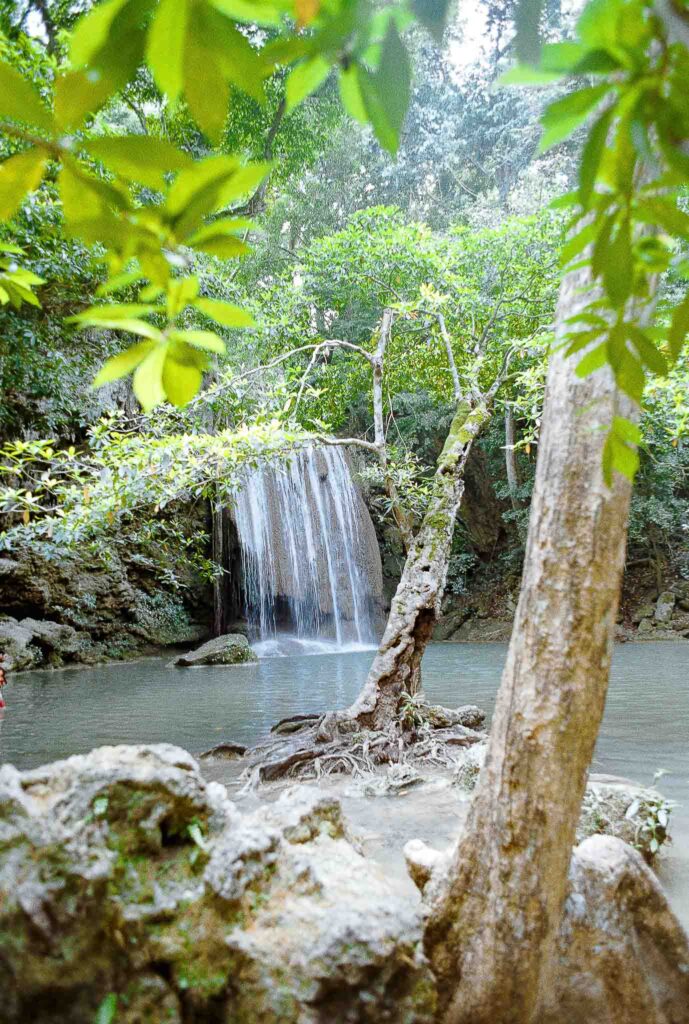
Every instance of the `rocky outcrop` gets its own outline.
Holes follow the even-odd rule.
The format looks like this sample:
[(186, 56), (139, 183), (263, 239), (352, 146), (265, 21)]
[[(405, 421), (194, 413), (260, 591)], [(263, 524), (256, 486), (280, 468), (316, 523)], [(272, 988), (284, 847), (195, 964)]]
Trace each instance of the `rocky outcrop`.
[(211, 639), (198, 648), (177, 657), (171, 664), (178, 667), (209, 666), (226, 666), (253, 663), (258, 662), (258, 657), (251, 648), (245, 635), (239, 634), (225, 634), (225, 635)]
[(554, 981), (539, 1017), (539, 1024), (661, 1024), (685, 1024), (689, 1005), (689, 940), (668, 905), (658, 880), (633, 849), (616, 837), (597, 835), (588, 839), (575, 849), (570, 868), (570, 889), (558, 942)]
[(0, 769), (0, 1015), (3, 1024), (91, 1024), (105, 999), (116, 1009), (116, 1020), (231, 1021), (235, 1024), (310, 1024), (328, 1021), (428, 1023), (433, 1019), (434, 985), (420, 950), (421, 920), (418, 910), (349, 841), (337, 801), (301, 786), (253, 814), (241, 816), (218, 783), (205, 783), (190, 755), (176, 747), (160, 746), (104, 748), (23, 774), (8, 765)]
[(20, 621), (10, 617), (0, 619), (0, 650), (6, 655), (6, 669), (16, 671), (45, 666), (55, 667), (61, 665), (66, 661), (89, 661), (91, 643), (87, 635), (79, 633), (70, 626), (50, 621), (39, 621), (28, 617)]
[[(209, 608), (204, 609), (204, 590), (185, 557), (170, 548), (169, 557), (177, 572), (174, 585), (162, 578), (162, 563), (133, 545), (129, 551), (113, 545), (107, 551), (96, 555), (88, 548), (66, 550), (45, 540), (14, 551), (11, 557), (0, 557), (0, 607), (6, 615), (0, 621), (0, 649), (8, 655), (13, 669), (54, 667), (73, 662), (92, 663), (97, 661), (132, 656), (156, 647), (198, 641), (208, 636)], [(202, 622), (195, 621), (195, 609), (201, 609)]]

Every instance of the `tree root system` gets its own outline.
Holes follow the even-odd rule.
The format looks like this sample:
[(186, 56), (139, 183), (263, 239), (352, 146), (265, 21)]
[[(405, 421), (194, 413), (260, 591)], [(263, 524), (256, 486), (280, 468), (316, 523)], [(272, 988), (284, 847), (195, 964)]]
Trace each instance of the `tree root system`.
[(248, 787), (287, 778), (316, 779), (333, 774), (366, 775), (383, 765), (423, 766), (455, 770), (463, 760), (462, 751), (487, 738), (482, 728), (486, 714), (472, 704), (454, 710), (428, 704), (420, 697), (406, 699), (387, 730), (374, 730), (365, 727), (345, 712), (322, 715), (302, 715), (283, 720), (273, 727), (270, 738), (247, 752), (242, 777)]

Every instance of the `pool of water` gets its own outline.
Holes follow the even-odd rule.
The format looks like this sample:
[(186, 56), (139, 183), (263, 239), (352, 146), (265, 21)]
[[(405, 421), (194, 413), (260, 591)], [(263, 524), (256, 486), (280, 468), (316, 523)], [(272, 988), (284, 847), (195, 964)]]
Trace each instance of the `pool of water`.
[[(351, 653), (266, 658), (251, 666), (174, 669), (161, 659), (61, 671), (25, 673), (12, 678), (5, 691), (7, 706), (0, 724), (0, 761), (27, 768), (106, 744), (172, 741), (196, 754), (224, 739), (251, 745), (276, 721), (293, 714), (322, 711), (347, 705), (362, 686), (372, 655), (370, 651)], [(650, 784), (656, 771), (667, 772), (657, 785), (666, 796), (677, 803), (672, 820), (673, 845), (661, 860), (659, 872), (685, 925), (689, 927), (689, 643), (624, 644), (616, 649), (607, 707), (595, 757), (594, 770), (625, 776)], [(492, 710), (507, 647), (501, 644), (432, 644), (423, 662), (424, 686), (429, 699), (452, 706), (473, 702)]]

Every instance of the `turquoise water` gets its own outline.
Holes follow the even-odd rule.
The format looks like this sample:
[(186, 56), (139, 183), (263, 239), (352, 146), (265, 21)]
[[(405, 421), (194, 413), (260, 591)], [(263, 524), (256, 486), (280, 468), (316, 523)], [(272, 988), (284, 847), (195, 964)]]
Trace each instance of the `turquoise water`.
[[(13, 677), (5, 691), (7, 705), (0, 726), (0, 759), (24, 769), (104, 744), (172, 741), (196, 754), (225, 738), (251, 745), (282, 717), (344, 706), (354, 698), (364, 680), (372, 655), (369, 650), (355, 653), (265, 658), (255, 665), (226, 668), (172, 669), (161, 659), (54, 672), (31, 672)], [(657, 769), (667, 772), (659, 783), (662, 792), (678, 804), (672, 819), (673, 845), (660, 864), (660, 873), (685, 923), (689, 923), (689, 643), (624, 644), (616, 649), (607, 707), (593, 769), (651, 783)], [(491, 712), (506, 652), (502, 644), (433, 644), (423, 662), (425, 691), (430, 699), (451, 706), (475, 702)]]

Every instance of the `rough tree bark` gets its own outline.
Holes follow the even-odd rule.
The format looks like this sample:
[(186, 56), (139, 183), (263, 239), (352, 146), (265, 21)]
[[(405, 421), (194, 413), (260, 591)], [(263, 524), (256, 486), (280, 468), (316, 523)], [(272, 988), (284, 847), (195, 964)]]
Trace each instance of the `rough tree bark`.
[[(429, 892), (430, 914), (426, 947), (439, 983), (442, 1020), (452, 1024), (525, 1024), (538, 1018), (540, 993), (548, 988), (555, 939), (560, 923), (575, 829), (605, 701), (625, 547), (630, 484), (619, 476), (608, 489), (602, 477), (602, 451), (607, 427), (616, 413), (630, 414), (607, 368), (583, 380), (576, 377), (576, 360), (558, 352), (551, 361), (521, 594), (489, 742), (488, 754), (466, 827), (446, 871), (435, 875)], [(585, 271), (569, 275), (562, 286), (557, 320), (558, 334), (587, 297)]]

